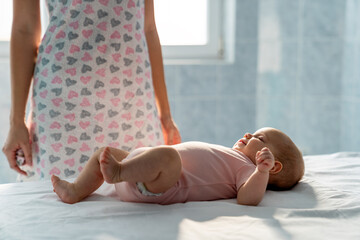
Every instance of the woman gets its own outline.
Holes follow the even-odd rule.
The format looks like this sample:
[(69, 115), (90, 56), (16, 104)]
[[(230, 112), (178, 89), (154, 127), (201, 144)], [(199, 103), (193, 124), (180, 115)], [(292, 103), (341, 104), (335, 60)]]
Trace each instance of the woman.
[[(11, 78), (12, 104), (10, 116), (10, 128), (7, 140), (3, 149), (11, 168), (19, 173), (20, 180), (49, 179), (52, 174), (62, 177), (76, 177), (95, 150), (106, 145), (123, 149), (129, 151), (138, 147), (164, 144), (175, 144), (181, 141), (179, 132), (171, 116), (165, 84), (161, 50), (154, 18), (153, 0), (47, 0), (50, 22), (42, 41), (40, 42), (41, 25), (39, 0), (24, 1), (13, 0), (14, 11), (11, 41)], [(31, 110), (27, 125), (24, 120), (27, 99), (31, 83), (33, 90), (31, 100)], [(19, 148), (24, 152), (26, 166), (20, 169), (16, 162), (16, 152)]]

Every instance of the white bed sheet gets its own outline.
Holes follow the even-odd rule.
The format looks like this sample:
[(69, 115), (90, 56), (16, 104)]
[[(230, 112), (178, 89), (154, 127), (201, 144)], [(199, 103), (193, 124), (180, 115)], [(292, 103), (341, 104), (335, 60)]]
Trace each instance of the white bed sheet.
[(268, 191), (260, 205), (256, 207), (241, 206), (236, 204), (235, 199), (206, 202), (193, 202), (165, 206), (148, 204), (125, 203), (118, 200), (112, 185), (104, 185), (95, 193), (84, 201), (73, 205), (62, 203), (53, 192), (50, 181), (39, 182), (4, 184), (0, 185), (0, 239), (147, 239), (262, 239), (360, 239), (360, 153), (336, 153), (336, 154), (305, 156), (306, 170), (304, 179), (291, 191), (279, 192)]

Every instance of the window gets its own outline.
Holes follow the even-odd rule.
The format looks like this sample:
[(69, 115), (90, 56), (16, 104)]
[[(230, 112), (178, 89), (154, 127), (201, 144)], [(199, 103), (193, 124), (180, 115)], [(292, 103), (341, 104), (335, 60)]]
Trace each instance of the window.
[(0, 17), (1, 15), (0, 27), (1, 31), (0, 32), (0, 41), (9, 41), (10, 37), (11, 28), (12, 14), (12, 1), (5, 1), (2, 3), (2, 7), (0, 9)]
[(223, 1), (219, 0), (169, 0), (155, 0), (155, 15), (157, 27), (161, 43), (163, 47), (163, 55), (165, 59), (217, 59), (222, 58), (221, 17)]
[[(165, 0), (154, 0), (155, 8), (155, 15), (157, 27), (163, 49), (163, 54), (165, 61), (170, 60), (188, 59), (197, 60), (218, 60), (224, 58), (224, 43), (226, 46), (226, 40), (227, 36), (222, 36), (227, 30), (223, 31), (222, 27), (225, 20), (223, 11), (230, 8), (226, 6), (235, 0)], [(8, 0), (4, 1), (0, 11), (0, 57), (9, 57), (9, 42), (11, 30), (12, 14), (12, 1)], [(42, 14), (42, 25), (44, 28), (47, 24), (47, 12), (45, 4), (45, 0), (41, 0)]]
[[(0, 58), (8, 58), (9, 56), (9, 43), (11, 34), (11, 30), (13, 13), (12, 1), (11, 0), (7, 0), (2, 2), (2, 5), (0, 9)], [(40, 0), (41, 4), (41, 21), (43, 33), (46, 28), (48, 22), (48, 17), (47, 10), (45, 4), (45, 0)]]
[(12, 16), (12, 1), (3, 1), (0, 10), (0, 58), (3, 57), (8, 57), (9, 55), (9, 44), (11, 28)]

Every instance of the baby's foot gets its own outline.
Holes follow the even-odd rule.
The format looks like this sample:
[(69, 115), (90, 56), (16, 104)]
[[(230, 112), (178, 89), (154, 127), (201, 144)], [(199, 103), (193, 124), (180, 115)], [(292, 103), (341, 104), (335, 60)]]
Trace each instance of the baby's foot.
[(103, 175), (104, 180), (108, 183), (114, 183), (121, 182), (120, 174), (121, 172), (121, 165), (120, 163), (116, 161), (115, 157), (111, 154), (110, 149), (109, 147), (106, 147), (104, 151), (101, 153), (100, 158), (100, 168)]
[(68, 182), (64, 180), (62, 180), (58, 177), (54, 175), (52, 175), (51, 180), (53, 185), (54, 191), (59, 197), (63, 202), (71, 204), (78, 202), (79, 202), (80, 199), (75, 189), (73, 184)]

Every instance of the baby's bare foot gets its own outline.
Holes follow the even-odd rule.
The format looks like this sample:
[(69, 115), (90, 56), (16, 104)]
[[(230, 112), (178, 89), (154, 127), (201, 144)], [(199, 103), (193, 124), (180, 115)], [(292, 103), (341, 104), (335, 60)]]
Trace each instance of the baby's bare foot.
[(100, 156), (100, 168), (103, 175), (104, 180), (108, 183), (114, 183), (121, 182), (120, 174), (121, 172), (121, 165), (120, 163), (116, 161), (115, 157), (111, 154), (110, 149), (109, 147), (106, 147)]
[(58, 177), (54, 175), (52, 175), (51, 180), (54, 188), (54, 192), (58, 195), (61, 200), (66, 203), (72, 204), (80, 201), (80, 199), (75, 189), (73, 184), (68, 182), (64, 180), (62, 180)]

